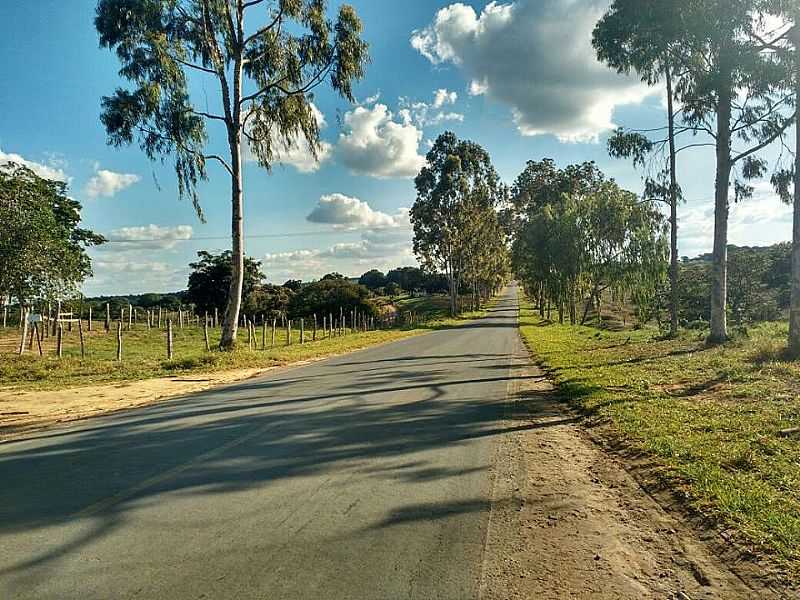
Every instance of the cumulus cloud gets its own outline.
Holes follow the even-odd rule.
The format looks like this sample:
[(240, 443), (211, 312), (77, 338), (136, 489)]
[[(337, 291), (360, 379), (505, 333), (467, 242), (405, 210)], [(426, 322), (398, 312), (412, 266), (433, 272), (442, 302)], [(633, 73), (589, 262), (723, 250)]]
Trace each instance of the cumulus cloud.
[(455, 91), (449, 91), (446, 89), (439, 89), (434, 92), (434, 97), (433, 108), (440, 108), (447, 104), (454, 104), (457, 100), (458, 96)]
[(39, 176), (45, 179), (64, 182), (69, 181), (63, 169), (65, 161), (52, 154), (47, 164), (28, 160), (16, 153), (8, 153), (4, 152), (0, 148), (0, 165), (7, 163), (14, 163), (26, 166)]
[(482, 95), (510, 106), (513, 118), (522, 135), (553, 134), (563, 141), (587, 141), (596, 139), (599, 134), (613, 128), (612, 115), (617, 106), (640, 102), (653, 91), (632, 77), (620, 76), (597, 61), (591, 42), (592, 29), (608, 5), (608, 0), (519, 0), (514, 3), (490, 2), (478, 15), (471, 6), (457, 2), (439, 10), (430, 26), (412, 33), (411, 45), (433, 64), (449, 63), (458, 67), (469, 80), (469, 92), (473, 95)]
[(268, 254), (264, 256), (262, 263), (269, 279), (275, 282), (284, 281), (291, 278), (299, 278), (304, 280), (317, 279), (327, 273), (334, 271), (354, 276), (373, 268), (387, 270), (401, 266), (416, 265), (416, 260), (413, 254), (410, 229), (395, 228), (388, 230), (371, 230), (363, 232), (358, 240), (337, 243), (327, 248), (317, 249), (304, 249)]
[(107, 237), (109, 243), (98, 247), (98, 250), (109, 251), (135, 251), (147, 249), (157, 249), (166, 250), (174, 248), (180, 241), (192, 239), (193, 229), (191, 225), (163, 226), (151, 224), (143, 226), (124, 227), (112, 230)]
[(408, 209), (402, 209), (394, 216), (373, 209), (364, 201), (338, 193), (325, 195), (320, 198), (317, 205), (306, 218), (311, 223), (328, 224), (345, 228), (383, 228), (400, 226), (408, 222)]
[(83, 294), (91, 295), (131, 294), (153, 292), (168, 292), (185, 289), (189, 271), (186, 266), (178, 268), (162, 260), (153, 260), (145, 255), (141, 256), (127, 254), (95, 253), (92, 263), (94, 275), (83, 284)]
[[(316, 171), (326, 162), (332, 157), (332, 145), (324, 140), (320, 141), (315, 157), (310, 145), (303, 133), (299, 132), (288, 140), (280, 139), (273, 139), (273, 144), (275, 156), (275, 163), (293, 167), (300, 173), (311, 173)], [(318, 129), (322, 130), (328, 125), (323, 114), (312, 102), (310, 107), (316, 120)], [(248, 144), (245, 148), (244, 159), (252, 163), (258, 161)]]
[(90, 178), (85, 187), (85, 192), (89, 198), (94, 199), (100, 197), (112, 197), (121, 191), (133, 185), (141, 180), (140, 176), (133, 174), (118, 173), (108, 170), (95, 168), (95, 176)]
[(417, 152), (422, 136), (422, 131), (412, 123), (395, 121), (394, 116), (384, 104), (378, 103), (371, 107), (359, 106), (343, 115), (345, 130), (340, 134), (336, 150), (337, 158), (355, 174), (372, 176), (377, 178), (412, 177), (416, 175), (424, 164), (424, 157)]

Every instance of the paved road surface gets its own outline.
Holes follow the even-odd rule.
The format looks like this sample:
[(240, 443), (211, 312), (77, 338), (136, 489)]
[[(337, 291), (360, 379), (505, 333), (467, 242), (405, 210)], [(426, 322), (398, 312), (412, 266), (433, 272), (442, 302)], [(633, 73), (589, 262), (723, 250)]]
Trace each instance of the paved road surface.
[(47, 431), (25, 441), (0, 445), (0, 598), (71, 599), (149, 598), (365, 599), (470, 599), (479, 597), (483, 548), (487, 529), (490, 468), (495, 442), (504, 428), (502, 417), (516, 332), (516, 292), (512, 287), (490, 317), (457, 329), (436, 332), (143, 409)]

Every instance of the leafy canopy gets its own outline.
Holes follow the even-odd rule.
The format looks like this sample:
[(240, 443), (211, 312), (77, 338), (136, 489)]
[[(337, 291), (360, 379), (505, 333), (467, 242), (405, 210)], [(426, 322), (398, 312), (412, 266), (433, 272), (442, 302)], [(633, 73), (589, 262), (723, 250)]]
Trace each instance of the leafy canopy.
[(79, 284), (92, 274), (90, 258), (85, 248), (104, 243), (106, 238), (80, 227), (81, 204), (67, 195), (67, 185), (63, 182), (43, 179), (25, 166), (8, 163), (0, 166), (0, 243), (0, 297), (13, 297), (22, 303), (38, 298), (55, 299), (74, 292)]

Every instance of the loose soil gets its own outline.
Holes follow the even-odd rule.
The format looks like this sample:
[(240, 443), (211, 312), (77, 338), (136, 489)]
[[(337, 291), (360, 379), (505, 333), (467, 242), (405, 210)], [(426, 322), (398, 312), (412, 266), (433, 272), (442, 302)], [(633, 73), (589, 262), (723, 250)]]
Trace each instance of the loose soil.
[(579, 418), (564, 405), (543, 372), (533, 365), (520, 339), (509, 386), (508, 425), (515, 429), (498, 444), (493, 475), (492, 507), (482, 578), (482, 600), (591, 598), (596, 599), (743, 599), (798, 598), (797, 591), (780, 585), (775, 574), (745, 558), (712, 528), (699, 529), (679, 507), (665, 507), (670, 494), (655, 497), (644, 491), (635, 465), (616, 452), (609, 452), (595, 442)]
[[(284, 367), (248, 368), (209, 373), (193, 373), (181, 376), (148, 379), (110, 384), (103, 384), (48, 391), (22, 391), (0, 390), (0, 443), (21, 437), (30, 432), (60, 423), (84, 419), (122, 410), (130, 409), (205, 390), (215, 386), (231, 383), (258, 376), (271, 370)], [(297, 366), (311, 361), (302, 361), (288, 366)]]

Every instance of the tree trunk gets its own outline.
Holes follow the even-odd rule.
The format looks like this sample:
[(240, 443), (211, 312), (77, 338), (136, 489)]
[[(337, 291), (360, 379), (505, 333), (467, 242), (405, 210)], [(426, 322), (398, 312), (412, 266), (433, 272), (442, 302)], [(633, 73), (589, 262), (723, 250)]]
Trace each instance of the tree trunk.
[(678, 307), (679, 303), (678, 274), (679, 267), (678, 260), (678, 225), (677, 218), (678, 186), (677, 181), (674, 106), (671, 65), (667, 61), (665, 70), (667, 89), (668, 119), (670, 187), (669, 201), (670, 207), (670, 335), (674, 337), (678, 332)]
[[(241, 308), (244, 274), (243, 197), (242, 166), (242, 115), (240, 103), (242, 91), (242, 55), (243, 49), (239, 46), (233, 70), (234, 76), (232, 94), (226, 94), (224, 89), (223, 96), (232, 95), (232, 98), (224, 98), (226, 105), (230, 100), (231, 118), (228, 124), (228, 136), (231, 158), (232, 245), (232, 273), (220, 342), (220, 350), (232, 350), (236, 344), (239, 312)], [(243, 39), (241, 5), (238, 14), (238, 40)]]
[[(800, 127), (796, 127), (796, 140), (794, 174), (793, 227), (793, 234), (791, 264), (791, 293), (788, 349), (791, 356), (796, 358), (800, 356)], [(800, 100), (800, 32), (797, 28), (800, 23), (800, 15), (795, 20), (794, 42), (795, 52), (795, 90), (796, 102)]]
[(729, 206), (728, 197), (732, 166), (731, 155), (731, 117), (733, 92), (729, 77), (723, 79), (718, 91), (718, 105), (716, 151), (715, 220), (713, 255), (711, 302), (711, 333), (709, 341), (713, 343), (721, 343), (727, 340), (727, 254)]

